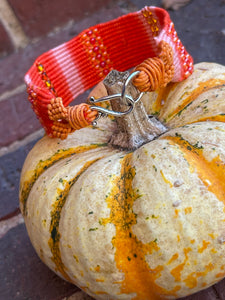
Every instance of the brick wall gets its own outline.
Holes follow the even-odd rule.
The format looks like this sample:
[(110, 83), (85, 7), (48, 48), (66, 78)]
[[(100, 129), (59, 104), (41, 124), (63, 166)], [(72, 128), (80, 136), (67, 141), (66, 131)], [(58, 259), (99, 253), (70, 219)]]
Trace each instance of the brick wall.
[[(64, 25), (71, 20), (76, 20), (95, 11), (103, 6), (107, 6), (111, 0), (97, 0), (93, 1), (87, 0), (54, 0), (54, 2), (50, 1), (32, 0), (1, 0), (0, 5), (0, 56), (7, 55), (15, 49), (26, 46), (31, 41), (40, 38), (52, 31)], [(15, 35), (17, 35), (17, 41), (16, 39)]]

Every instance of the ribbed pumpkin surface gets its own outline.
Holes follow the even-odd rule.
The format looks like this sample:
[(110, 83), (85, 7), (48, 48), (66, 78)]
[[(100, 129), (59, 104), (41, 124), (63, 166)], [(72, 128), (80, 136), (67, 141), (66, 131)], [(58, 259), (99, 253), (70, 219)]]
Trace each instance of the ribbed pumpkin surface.
[(100, 120), (97, 128), (85, 128), (75, 132), (65, 140), (51, 139), (46, 136), (37, 143), (27, 157), (21, 176), (20, 201), (30, 239), (41, 259), (60, 276), (77, 285), (96, 299), (150, 299), (173, 299), (194, 293), (215, 283), (225, 276), (225, 180), (225, 123), (223, 123), (225, 114), (225, 67), (214, 64), (203, 63), (195, 66), (195, 71), (188, 79), (181, 83), (171, 84), (163, 90), (145, 96), (143, 101), (149, 113), (155, 114), (170, 130), (160, 137), (132, 152), (118, 150), (110, 147), (107, 143), (116, 126), (114, 121), (109, 119)]

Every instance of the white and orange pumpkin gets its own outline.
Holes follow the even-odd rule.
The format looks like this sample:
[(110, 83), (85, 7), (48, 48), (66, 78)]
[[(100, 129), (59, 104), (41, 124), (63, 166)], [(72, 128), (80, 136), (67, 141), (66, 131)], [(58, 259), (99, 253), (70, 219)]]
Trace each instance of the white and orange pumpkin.
[[(121, 150), (107, 143), (117, 126), (113, 119), (105, 118), (99, 121), (97, 127), (90, 126), (74, 132), (66, 140), (52, 139), (46, 136), (38, 141), (27, 157), (21, 175), (20, 202), (29, 236), (35, 249), (43, 262), (64, 279), (75, 284), (96, 299), (174, 299), (188, 295), (206, 288), (222, 279), (225, 275), (225, 122), (225, 67), (210, 63), (202, 63), (195, 66), (194, 74), (181, 83), (171, 83), (165, 88), (152, 93), (146, 93), (142, 101), (148, 113), (155, 115), (168, 129), (165, 133), (135, 150)], [(99, 88), (92, 93), (102, 95), (103, 91)]]

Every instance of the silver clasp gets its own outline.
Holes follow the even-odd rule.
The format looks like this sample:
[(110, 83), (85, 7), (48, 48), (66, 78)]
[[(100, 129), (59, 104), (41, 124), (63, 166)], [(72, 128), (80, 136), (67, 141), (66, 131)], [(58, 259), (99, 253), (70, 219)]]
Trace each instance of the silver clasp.
[[(129, 104), (129, 108), (127, 111), (121, 112), (111, 110), (98, 106), (91, 106), (90, 108), (94, 110), (96, 110), (105, 116), (109, 115), (118, 117), (123, 116), (129, 113), (133, 110), (133, 105), (131, 104)], [(89, 101), (94, 104), (96, 103), (108, 101), (113, 100), (120, 98), (122, 94), (113, 94), (115, 95), (111, 95), (100, 98), (98, 99), (93, 98), (95, 97), (90, 97)], [(133, 98), (131, 96), (127, 95), (125, 95), (125, 98), (132, 102)]]
[[(123, 99), (127, 97), (126, 90), (131, 80), (140, 73), (140, 71), (136, 71), (132, 73), (131, 73), (127, 79), (126, 80), (124, 84), (122, 89), (121, 98)], [(131, 96), (128, 100), (130, 100), (133, 105), (134, 105), (140, 100), (144, 93), (145, 92), (141, 92), (137, 98), (135, 99), (134, 100)]]
[(117, 117), (121, 117), (130, 113), (133, 109), (136, 103), (140, 100), (143, 95), (143, 92), (140, 93), (136, 99), (126, 93), (128, 85), (133, 78), (134, 77), (140, 73), (140, 71), (136, 71), (132, 73), (131, 73), (123, 85), (121, 94), (116, 94), (103, 97), (96, 99), (93, 96), (89, 98), (89, 101), (94, 104), (97, 103), (114, 100), (120, 98), (118, 99), (124, 100), (122, 99), (127, 99), (129, 103), (128, 108), (129, 106), (128, 110), (122, 112), (110, 110), (96, 105), (89, 107), (93, 110), (97, 110), (99, 113), (96, 119), (94, 120), (93, 125), (97, 125), (96, 121), (101, 117), (109, 115)]

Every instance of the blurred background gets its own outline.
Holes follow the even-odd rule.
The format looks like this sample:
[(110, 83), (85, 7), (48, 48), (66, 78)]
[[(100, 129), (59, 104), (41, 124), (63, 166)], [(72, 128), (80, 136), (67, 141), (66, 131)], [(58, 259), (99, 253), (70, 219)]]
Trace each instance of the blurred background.
[[(26, 88), (23, 79), (26, 72), (40, 54), (58, 45), (71, 39), (85, 29), (98, 23), (105, 22), (131, 12), (139, 10), (145, 6), (158, 6), (167, 9), (174, 24), (179, 37), (188, 51), (193, 57), (195, 63), (203, 61), (225, 64), (225, 0), (111, 0), (56, 0), (52, 1), (40, 0), (0, 0), (0, 179), (0, 299), (8, 300), (17, 299), (21, 300), (37, 299), (55, 300), (68, 299), (73, 300), (90, 299), (76, 287), (65, 282), (52, 273), (39, 259), (30, 244), (18, 206), (18, 194), (20, 173), (25, 157), (33, 145), (44, 133), (27, 100)], [(203, 292), (185, 299), (194, 300), (200, 299), (208, 300), (225, 299), (224, 280), (222, 282)]]

